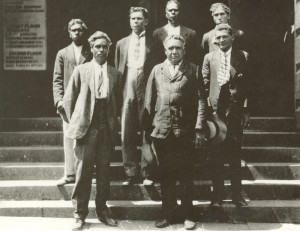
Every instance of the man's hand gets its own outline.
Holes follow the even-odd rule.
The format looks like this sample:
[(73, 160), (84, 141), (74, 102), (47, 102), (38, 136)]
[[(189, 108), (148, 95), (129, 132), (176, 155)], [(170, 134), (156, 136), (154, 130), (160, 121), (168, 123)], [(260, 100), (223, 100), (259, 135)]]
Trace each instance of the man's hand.
[(61, 100), (62, 101), (58, 101), (57, 105), (57, 109), (59, 113), (63, 112), (64, 108), (63, 101)]
[(242, 128), (246, 128), (249, 122), (250, 118), (250, 113), (248, 112), (244, 112), (242, 113), (242, 117), (241, 124)]
[(194, 145), (195, 143), (195, 148), (198, 149), (202, 147), (204, 147), (207, 142), (207, 138), (206, 140), (205, 135), (203, 131), (197, 130), (195, 133), (195, 138)]

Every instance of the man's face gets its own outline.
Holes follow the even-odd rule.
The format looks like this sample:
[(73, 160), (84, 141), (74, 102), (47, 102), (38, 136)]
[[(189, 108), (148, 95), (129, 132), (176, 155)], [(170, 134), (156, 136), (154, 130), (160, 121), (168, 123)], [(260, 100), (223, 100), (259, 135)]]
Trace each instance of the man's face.
[(108, 41), (104, 38), (101, 38), (96, 40), (92, 48), (91, 47), (91, 51), (93, 55), (93, 56), (98, 63), (101, 64), (101, 65), (105, 63), (109, 52), (109, 45)]
[(233, 36), (230, 35), (227, 30), (223, 30), (219, 31), (216, 31), (216, 40), (220, 49), (225, 52), (231, 48), (232, 46), (233, 40), (234, 40)]
[(138, 34), (145, 30), (145, 26), (148, 24), (148, 20), (144, 18), (143, 13), (141, 12), (133, 12), (130, 16), (130, 24), (132, 31), (133, 31), (137, 34)]
[(81, 24), (75, 24), (71, 26), (69, 30), (69, 35), (73, 42), (77, 45), (81, 45), (83, 42), (84, 29)]
[(171, 40), (168, 40), (165, 46), (165, 53), (167, 57), (167, 59), (172, 63), (170, 64), (176, 65), (182, 61), (185, 53), (184, 47), (181, 41), (179, 40), (173, 39), (169, 39)]
[(172, 2), (170, 3), (166, 6), (166, 18), (172, 23), (176, 23), (178, 22), (179, 14), (179, 8), (177, 4)]
[(229, 20), (230, 16), (226, 14), (225, 10), (221, 7), (218, 7), (213, 13), (213, 18), (216, 25), (223, 23), (226, 23), (227, 24)]

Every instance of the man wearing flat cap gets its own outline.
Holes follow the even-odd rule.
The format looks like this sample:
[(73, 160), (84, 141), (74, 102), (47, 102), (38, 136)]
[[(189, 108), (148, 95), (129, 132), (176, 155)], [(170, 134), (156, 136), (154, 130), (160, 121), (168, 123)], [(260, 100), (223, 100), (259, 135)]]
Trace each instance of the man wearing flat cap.
[[(165, 40), (164, 45), (167, 58), (164, 62), (155, 66), (152, 71), (149, 77), (146, 89), (145, 102), (145, 108), (143, 122), (147, 141), (152, 144), (156, 153), (159, 167), (159, 172), (161, 187), (162, 209), (162, 219), (156, 221), (155, 226), (161, 228), (177, 222), (177, 216), (180, 214), (186, 229), (195, 229), (195, 223), (193, 220), (193, 152), (194, 145), (197, 149), (205, 143), (203, 128), (205, 122), (206, 104), (206, 98), (203, 86), (203, 80), (197, 78), (197, 67), (184, 59), (185, 51), (185, 40), (179, 35), (170, 35)], [(176, 180), (180, 181), (181, 201), (181, 206), (177, 205), (176, 184)]]
[(227, 134), (226, 138), (222, 144), (210, 147), (210, 156), (211, 162), (213, 190), (212, 194), (211, 203), (211, 207), (221, 207), (224, 197), (224, 162), (228, 162), (230, 167), (230, 175), (232, 194), (232, 201), (237, 206), (248, 206), (242, 195), (241, 172), (241, 149), (243, 129), (248, 123), (249, 119), (248, 101), (249, 89), (249, 80), (248, 53), (244, 51), (233, 48), (232, 44), (234, 40), (233, 32), (230, 26), (226, 24), (219, 24), (216, 28), (216, 32), (215, 37), (219, 47), (217, 51), (210, 52), (205, 56), (203, 64), (202, 72), (205, 88), (209, 97), (208, 98), (214, 113), (224, 120), (227, 126)]
[(109, 197), (110, 187), (110, 160), (113, 153), (117, 137), (117, 117), (119, 113), (119, 94), (118, 87), (121, 74), (114, 68), (108, 65), (106, 60), (108, 55), (111, 42), (110, 38), (103, 32), (97, 31), (88, 39), (93, 57), (92, 61), (79, 66), (75, 68), (63, 99), (66, 113), (69, 123), (67, 131), (67, 136), (75, 140), (75, 150), (77, 171), (76, 174), (76, 180), (72, 195), (72, 201), (75, 208), (74, 215), (75, 221), (73, 226), (73, 230), (82, 230), (85, 220), (88, 213), (88, 209), (94, 165), (96, 166), (96, 196), (95, 200), (96, 206), (96, 215), (101, 222), (108, 226), (117, 226), (117, 222), (112, 217), (107, 207), (106, 203)]

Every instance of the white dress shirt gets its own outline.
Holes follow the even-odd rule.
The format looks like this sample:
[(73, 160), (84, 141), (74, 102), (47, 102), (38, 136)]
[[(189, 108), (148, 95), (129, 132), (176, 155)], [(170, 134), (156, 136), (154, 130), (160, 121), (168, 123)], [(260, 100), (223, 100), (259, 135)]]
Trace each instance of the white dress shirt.
[(168, 60), (169, 65), (169, 69), (170, 73), (173, 78), (175, 77), (177, 72), (178, 72), (179, 66), (181, 65), (182, 61), (176, 65), (174, 65), (169, 61)]
[(180, 26), (172, 27), (174, 26), (171, 26), (168, 22), (167, 27), (167, 29), (168, 35), (180, 35)]
[[(109, 79), (107, 73), (107, 62), (100, 66), (96, 61), (94, 58), (92, 61), (93, 63), (95, 75), (95, 93), (96, 99), (106, 99), (109, 93)], [(102, 77), (103, 79), (102, 84), (100, 88), (100, 92), (98, 92), (99, 78), (102, 70)]]
[(78, 66), (80, 58), (83, 45), (82, 47), (82, 45), (80, 46), (75, 45), (74, 41), (72, 44), (74, 49), (76, 63)]
[[(133, 68), (139, 69), (139, 68), (143, 67), (145, 59), (146, 44), (145, 35), (145, 31), (144, 31), (139, 35), (138, 35), (133, 32), (132, 33), (130, 39), (128, 51), (128, 55), (127, 64), (128, 67)], [(139, 59), (137, 62), (135, 59), (135, 48), (138, 41), (139, 40), (140, 40), (139, 51)]]

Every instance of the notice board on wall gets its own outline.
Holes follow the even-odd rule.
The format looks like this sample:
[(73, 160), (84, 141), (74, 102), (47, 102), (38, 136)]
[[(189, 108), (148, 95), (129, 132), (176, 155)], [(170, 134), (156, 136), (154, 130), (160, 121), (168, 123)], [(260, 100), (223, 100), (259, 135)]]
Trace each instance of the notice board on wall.
[(46, 36), (46, 0), (3, 0), (3, 17), (4, 21), (3, 36), (3, 50), (4, 70), (46, 70), (46, 53), (47, 49)]

